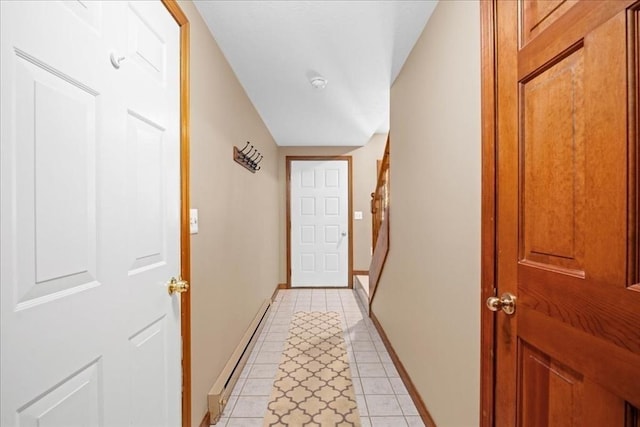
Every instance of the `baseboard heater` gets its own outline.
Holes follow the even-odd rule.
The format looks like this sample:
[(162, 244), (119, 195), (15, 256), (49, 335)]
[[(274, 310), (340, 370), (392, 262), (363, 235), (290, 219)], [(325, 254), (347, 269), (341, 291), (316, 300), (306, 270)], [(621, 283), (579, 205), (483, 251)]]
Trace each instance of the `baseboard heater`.
[(229, 397), (244, 367), (265, 323), (271, 304), (271, 299), (266, 299), (262, 306), (238, 345), (208, 394), (208, 405), (211, 424), (216, 424), (219, 420), (229, 399)]

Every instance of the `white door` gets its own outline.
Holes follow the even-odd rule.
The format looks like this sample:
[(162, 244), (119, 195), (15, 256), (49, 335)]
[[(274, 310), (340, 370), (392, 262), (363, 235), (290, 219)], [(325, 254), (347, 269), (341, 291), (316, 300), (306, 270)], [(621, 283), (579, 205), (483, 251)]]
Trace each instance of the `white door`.
[(292, 160), (290, 166), (290, 183), (291, 255), (291, 287), (303, 287), (312, 286), (344, 287), (348, 286), (349, 264), (349, 162), (345, 160), (318, 161), (312, 160)]
[(181, 374), (179, 298), (167, 294), (167, 280), (179, 273), (179, 28), (161, 2), (78, 1), (0, 1), (1, 95), (0, 135), (1, 279), (1, 371), (0, 426), (22, 426), (180, 426)]

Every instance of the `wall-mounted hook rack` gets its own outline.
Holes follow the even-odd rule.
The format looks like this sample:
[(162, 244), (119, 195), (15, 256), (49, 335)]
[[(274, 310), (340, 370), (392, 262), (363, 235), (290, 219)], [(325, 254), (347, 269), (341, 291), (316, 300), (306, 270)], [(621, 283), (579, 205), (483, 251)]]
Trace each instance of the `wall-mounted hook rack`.
[(262, 167), (257, 165), (262, 161), (264, 156), (248, 141), (247, 141), (245, 146), (241, 149), (235, 146), (233, 148), (234, 161), (238, 163), (253, 173), (258, 172)]

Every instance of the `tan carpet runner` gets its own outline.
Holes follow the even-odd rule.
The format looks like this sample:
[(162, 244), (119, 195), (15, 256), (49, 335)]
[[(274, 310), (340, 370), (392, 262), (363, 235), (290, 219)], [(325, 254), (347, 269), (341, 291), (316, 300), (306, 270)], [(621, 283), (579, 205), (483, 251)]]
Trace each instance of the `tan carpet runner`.
[(293, 317), (283, 355), (274, 384), (264, 423), (264, 427), (289, 426), (361, 426), (349, 367), (339, 312), (297, 312)]

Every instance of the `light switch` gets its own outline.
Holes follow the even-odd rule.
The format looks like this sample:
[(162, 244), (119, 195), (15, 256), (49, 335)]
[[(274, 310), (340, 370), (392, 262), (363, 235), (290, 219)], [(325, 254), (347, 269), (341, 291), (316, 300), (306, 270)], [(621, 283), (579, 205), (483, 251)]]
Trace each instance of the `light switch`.
[(357, 220), (362, 220), (363, 218), (363, 212), (361, 211), (355, 211), (354, 214), (354, 219)]
[(197, 234), (198, 232), (198, 210), (196, 209), (190, 209), (190, 222), (189, 220), (190, 226), (190, 234)]

